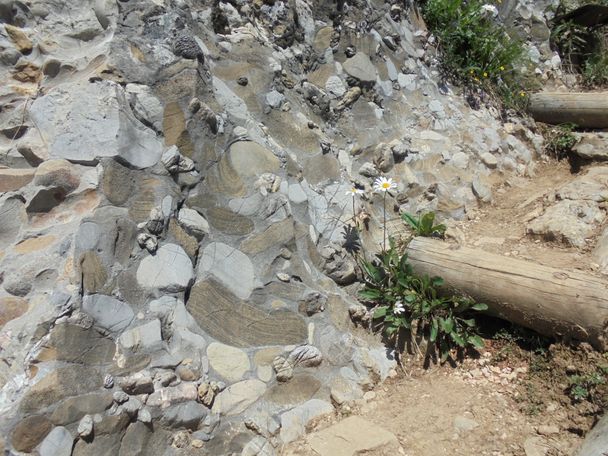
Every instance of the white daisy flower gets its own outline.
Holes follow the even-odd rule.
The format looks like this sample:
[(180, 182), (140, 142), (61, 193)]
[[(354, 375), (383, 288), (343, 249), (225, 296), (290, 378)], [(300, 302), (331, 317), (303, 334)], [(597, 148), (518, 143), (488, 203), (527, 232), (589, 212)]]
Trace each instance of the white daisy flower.
[(483, 6), (482, 4), (481, 10), (482, 14), (490, 15), (492, 17), (497, 17), (499, 13), (497, 8), (493, 5), (488, 4), (484, 4)]
[(401, 301), (397, 301), (394, 306), (393, 311), (394, 315), (400, 315), (404, 313), (405, 312), (405, 308), (402, 302)]
[(353, 187), (350, 188), (346, 193), (347, 196), (352, 196), (359, 195), (364, 193), (364, 190), (359, 189), (353, 186)]
[(397, 184), (390, 178), (380, 177), (375, 180), (373, 184), (373, 188), (375, 191), (382, 192), (387, 192), (388, 190), (392, 190), (397, 188)]

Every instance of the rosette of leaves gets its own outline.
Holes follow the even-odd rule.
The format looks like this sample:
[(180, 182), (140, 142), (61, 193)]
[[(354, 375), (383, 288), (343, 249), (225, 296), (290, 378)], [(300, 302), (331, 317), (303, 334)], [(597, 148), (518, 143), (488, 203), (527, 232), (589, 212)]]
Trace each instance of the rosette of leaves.
[(401, 216), (404, 221), (411, 227), (415, 236), (432, 237), (443, 237), (444, 234), (447, 228), (444, 224), (434, 224), (435, 218), (435, 212), (429, 212), (427, 213), (421, 214), (417, 217), (408, 213), (403, 213)]
[(440, 277), (417, 276), (408, 262), (406, 253), (400, 255), (391, 239), (390, 248), (378, 254), (373, 262), (361, 261), (361, 267), (364, 274), (365, 286), (360, 292), (360, 297), (373, 307), (373, 317), (389, 340), (398, 346), (400, 333), (422, 336), (428, 341), (426, 356), (438, 357), (442, 363), (448, 359), (453, 349), (462, 353), (469, 348), (482, 348), (484, 344), (483, 340), (478, 334), (477, 324), (474, 316), (475, 312), (486, 310), (488, 305), (475, 302), (467, 297), (439, 293), (444, 281)]

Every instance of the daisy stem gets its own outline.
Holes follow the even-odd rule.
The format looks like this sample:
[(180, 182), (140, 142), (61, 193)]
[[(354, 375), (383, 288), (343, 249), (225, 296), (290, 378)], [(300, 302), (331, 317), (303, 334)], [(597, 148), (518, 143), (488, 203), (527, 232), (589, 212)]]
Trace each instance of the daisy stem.
[(354, 221), (356, 225), (356, 221), (355, 218), (356, 220), (355, 203), (355, 195), (353, 195), (352, 203), (353, 207), (353, 223)]
[(383, 218), (384, 216), (383, 223), (383, 251), (386, 252), (386, 196), (387, 192), (385, 190), (383, 198)]

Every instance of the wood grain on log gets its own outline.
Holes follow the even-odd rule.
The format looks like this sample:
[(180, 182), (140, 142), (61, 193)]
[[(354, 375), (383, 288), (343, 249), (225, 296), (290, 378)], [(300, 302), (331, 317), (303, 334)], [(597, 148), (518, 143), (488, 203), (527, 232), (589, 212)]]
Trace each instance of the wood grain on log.
[(544, 335), (587, 341), (599, 350), (604, 351), (608, 348), (608, 281), (582, 272), (566, 271), (530, 262), (488, 253), (481, 250), (455, 246), (445, 242), (426, 238), (414, 238), (407, 249), (409, 259), (416, 273), (442, 277), (449, 289), (458, 291), (488, 305), (491, 313), (509, 321), (532, 329)]
[(608, 128), (608, 92), (570, 93), (542, 92), (531, 95), (528, 109), (533, 118), (538, 121), (551, 124), (573, 123), (580, 127), (589, 128)]

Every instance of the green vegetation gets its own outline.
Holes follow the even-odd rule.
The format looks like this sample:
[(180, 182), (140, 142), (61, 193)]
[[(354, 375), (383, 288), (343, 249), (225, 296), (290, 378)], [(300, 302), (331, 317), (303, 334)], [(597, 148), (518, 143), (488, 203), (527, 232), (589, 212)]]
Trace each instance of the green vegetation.
[(571, 399), (576, 402), (580, 402), (586, 400), (590, 402), (595, 402), (599, 387), (606, 385), (608, 381), (606, 377), (608, 374), (608, 365), (606, 366), (599, 366), (593, 371), (589, 373), (569, 376), (569, 382), (568, 393)]
[(567, 123), (547, 128), (543, 135), (545, 139), (544, 146), (546, 152), (551, 155), (559, 159), (566, 158), (570, 153), (577, 142), (577, 140), (573, 133), (577, 125)]
[[(552, 45), (559, 53), (566, 68), (575, 73), (580, 73), (584, 84), (591, 87), (599, 87), (608, 85), (608, 32), (605, 27), (587, 27), (576, 24), (572, 21), (563, 21), (555, 24), (552, 30), (551, 39)], [(582, 6), (590, 3), (608, 5), (608, 0), (584, 1), (571, 1), (563, 0), (557, 9), (556, 14), (557, 18)]]
[(429, 213), (421, 214), (417, 217), (408, 213), (403, 213), (401, 216), (404, 221), (411, 227), (414, 235), (417, 236), (431, 237), (435, 236), (442, 237), (447, 229), (447, 227), (443, 224), (434, 225), (435, 216), (435, 212), (427, 212)]
[(498, 11), (491, 3), (478, 0), (463, 1), (459, 0), (425, 0), (422, 9), (424, 18), (429, 28), (438, 39), (438, 47), (442, 54), (442, 63), (447, 76), (456, 82), (479, 87), (501, 99), (508, 108), (523, 108), (527, 102), (527, 93), (533, 86), (533, 79), (528, 73), (529, 62), (521, 42), (507, 33), (505, 28), (496, 18)]
[(404, 335), (409, 336), (409, 343), (419, 338), (428, 340), (426, 358), (438, 359), (444, 363), (450, 356), (453, 349), (460, 353), (469, 348), (481, 348), (485, 344), (480, 336), (474, 316), (475, 312), (488, 309), (485, 304), (477, 304), (465, 297), (440, 294), (439, 289), (443, 284), (443, 280), (437, 277), (431, 278), (418, 276), (413, 273), (412, 266), (408, 263), (406, 254), (399, 253), (392, 238), (389, 248), (377, 255), (375, 260), (370, 262), (362, 260), (360, 264), (364, 274), (365, 285), (359, 296), (369, 304), (374, 306), (373, 317), (379, 324), (386, 337), (393, 342), (398, 349), (404, 340), (398, 340)]

